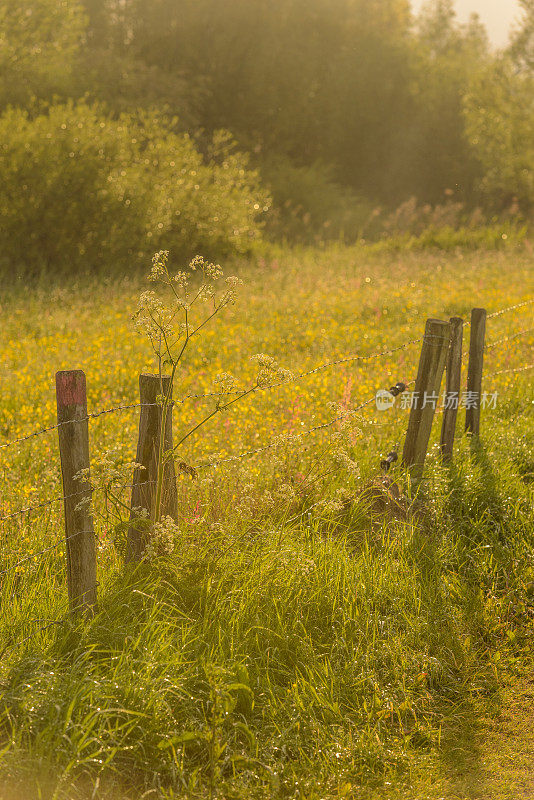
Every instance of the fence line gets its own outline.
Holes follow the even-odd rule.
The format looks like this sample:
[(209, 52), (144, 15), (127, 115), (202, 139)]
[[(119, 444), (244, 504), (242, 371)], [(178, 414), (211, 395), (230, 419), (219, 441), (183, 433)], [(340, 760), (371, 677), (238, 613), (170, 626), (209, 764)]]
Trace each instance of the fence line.
[[(283, 445), (283, 444), (297, 440), (329, 427), (350, 416), (375, 401), (376, 393), (363, 403), (331, 420), (311, 428), (306, 431), (296, 434), (282, 434), (264, 446), (256, 448), (234, 455), (199, 464), (196, 469), (214, 468), (223, 463), (240, 460)], [(16, 510), (0, 517), (0, 523), (23, 514), (32, 512), (76, 496), (86, 494), (86, 490), (80, 492), (64, 495)], [(485, 379), (507, 373), (517, 373), (534, 369), (534, 364), (521, 367), (505, 369), (486, 374)], [(406, 383), (406, 388), (414, 384), (415, 380)], [(121, 488), (132, 488), (133, 484), (127, 484)], [(141, 482), (141, 485), (147, 485), (153, 481)], [(157, 404), (136, 404), (137, 406), (144, 405), (159, 405)], [(98, 490), (93, 487), (90, 491), (94, 493)], [(61, 541), (66, 541), (64, 536)], [(463, 359), (465, 365), (465, 353)]]
[[(422, 337), (418, 337), (390, 350), (379, 351), (368, 355), (356, 355), (344, 357), (321, 365), (311, 370), (295, 374), (290, 381), (282, 381), (261, 387), (257, 387), (257, 391), (266, 391), (306, 377), (328, 368), (359, 360), (365, 361), (393, 354), (412, 345), (422, 341)], [(5, 449), (33, 438), (55, 430), (62, 426), (70, 423), (70, 421), (65, 421), (33, 432), (29, 434), (0, 445), (0, 450)], [(87, 414), (85, 418), (77, 421), (88, 421), (110, 413), (134, 409), (147, 405), (158, 405), (154, 404), (133, 403), (126, 405), (118, 406)], [(242, 394), (242, 388), (226, 392), (212, 392), (201, 394), (191, 394), (174, 401), (175, 405), (181, 404), (191, 399), (202, 399)], [(534, 298), (499, 310), (487, 315), (487, 320), (534, 303)], [(516, 337), (534, 330), (532, 328), (521, 332), (512, 337), (493, 343), (486, 347), (490, 348)], [(468, 327), (471, 321), (466, 321), (463, 327)]]
[[(298, 434), (281, 435), (265, 446), (245, 451), (239, 454), (199, 464), (196, 469), (214, 468), (225, 462), (237, 461), (260, 453), (307, 436), (329, 427), (355, 413), (376, 400), (376, 393), (362, 404), (335, 418)], [(29, 513), (79, 495), (86, 494), (86, 490), (72, 494), (61, 496), (16, 510), (0, 517), (0, 523), (23, 514)], [(528, 365), (523, 367), (506, 369), (484, 375), (487, 378), (507, 373), (516, 373), (533, 369), (534, 365)], [(142, 405), (154, 406), (159, 404), (137, 404), (129, 407), (138, 407)], [(413, 385), (415, 380), (406, 383), (406, 387)], [(140, 485), (146, 485), (154, 482), (144, 482)], [(132, 488), (132, 485), (127, 485), (122, 488)], [(462, 360), (465, 366), (465, 352)], [(96, 416), (109, 412), (99, 412)], [(97, 490), (93, 488), (89, 491), (95, 492)], [(324, 368), (324, 365), (316, 370)]]
[(505, 369), (494, 372), (487, 375), (484, 377), (492, 377), (507, 373), (517, 373), (530, 370), (534, 368), (534, 364), (530, 364), (522, 367)]
[[(319, 431), (325, 430), (352, 417), (375, 401), (376, 393), (366, 400), (331, 419), (313, 426), (298, 433), (283, 433), (263, 445), (229, 456), (219, 457), (215, 454), (196, 468), (188, 468), (191, 475), (196, 475), (196, 469), (214, 469), (223, 464), (242, 460), (290, 443), (300, 447), (303, 440)], [(366, 361), (394, 354), (422, 341), (424, 350), (435, 346), (431, 339), (436, 339), (435, 347), (443, 349), (445, 336), (425, 332), (425, 336), (410, 340), (397, 347), (364, 355), (351, 355), (321, 364), (314, 368), (297, 374), (288, 380), (280, 380), (273, 383), (254, 387), (253, 393), (271, 390), (318, 373), (326, 369), (357, 361)], [(54, 425), (0, 445), (1, 450), (57, 429), (72, 422), (85, 422), (112, 413), (150, 406), (162, 406), (159, 402), (144, 403), (140, 402), (115, 407), (88, 414), (85, 406), (85, 415), (78, 419), (63, 420)], [(94, 496), (96, 492), (101, 492), (102, 488), (89, 487), (82, 490), (37, 503), (9, 513), (0, 517), (1, 522), (80, 496)], [(52, 544), (23, 558), (0, 572), (1, 577), (18, 569), (21, 565), (44, 556), (83, 533), (92, 533), (92, 531), (80, 530), (59, 538)], [(478, 351), (481, 366), (481, 353), (530, 333), (534, 328), (528, 328), (484, 346), (483, 333)], [(188, 395), (172, 403), (172, 405), (184, 404), (187, 400), (242, 394), (243, 390), (238, 388), (227, 391)], [(532, 299), (499, 310), (486, 316), (483, 309), (476, 310), (489, 319), (534, 303)], [(534, 363), (520, 367), (504, 369), (485, 375), (486, 379), (506, 373), (520, 373), (534, 368)], [(63, 622), (59, 620), (50, 622), (4, 651), (2, 655), (32, 638), (36, 633)], [(321, 500), (280, 524), (286, 526), (322, 504)], [(413, 380), (406, 384), (399, 384), (388, 391), (395, 396), (417, 382)], [(119, 486), (119, 492), (133, 487), (133, 483)], [(140, 482), (137, 486), (156, 483), (152, 480)], [(470, 353), (470, 369), (475, 360)], [(17, 551), (11, 551), (4, 558), (15, 555)], [(426, 444), (420, 461), (426, 457)], [(400, 446), (396, 444), (395, 455)], [(443, 327), (450, 324), (441, 322)], [(404, 463), (410, 465), (403, 456)]]
[(490, 343), (486, 345), (485, 350), (487, 351), (497, 346), (514, 340), (526, 334), (534, 332), (534, 327), (531, 327), (518, 332), (517, 333), (503, 338), (497, 341)]
[[(292, 375), (291, 380), (278, 381), (274, 383), (256, 387), (253, 392), (266, 391), (297, 381), (331, 367), (360, 360), (365, 361), (394, 354), (412, 345), (422, 341), (421, 337), (406, 342), (392, 349), (380, 351), (365, 355), (352, 355), (322, 364), (310, 370)], [(82, 418), (75, 420), (77, 422), (89, 421), (107, 414), (144, 407), (151, 407), (158, 406), (158, 403), (143, 403), (139, 402), (126, 405), (121, 405), (88, 414)], [(5, 449), (58, 429), (66, 425), (72, 424), (73, 420), (66, 420), (28, 434), (0, 445), (0, 450)], [(201, 393), (188, 395), (173, 401), (173, 405), (180, 405), (192, 399), (205, 399), (215, 397), (233, 396), (241, 394), (246, 390), (242, 388), (237, 388), (229, 391)]]
[[(374, 395), (359, 405), (332, 419), (297, 434), (282, 434), (274, 440), (263, 446), (249, 450), (233, 456), (226, 457), (212, 461), (211, 460), (197, 466), (196, 469), (214, 468), (223, 463), (237, 461), (275, 448), (281, 446), (287, 442), (293, 442), (319, 431), (331, 427), (335, 424), (348, 418), (367, 406), (376, 401), (376, 392)], [(414, 385), (415, 379), (406, 384), (406, 387)]]

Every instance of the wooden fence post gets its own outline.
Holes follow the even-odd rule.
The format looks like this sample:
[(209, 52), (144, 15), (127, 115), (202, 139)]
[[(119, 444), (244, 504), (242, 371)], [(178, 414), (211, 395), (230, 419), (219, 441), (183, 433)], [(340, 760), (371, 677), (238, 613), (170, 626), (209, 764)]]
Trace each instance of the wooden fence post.
[(432, 319), (428, 319), (426, 324), (415, 387), (414, 395), (403, 452), (403, 462), (409, 469), (413, 481), (416, 486), (422, 476), (435, 411), (439, 398), (440, 387), (446, 360), (450, 336), (450, 326), (448, 322)]
[(452, 458), (457, 416), (460, 398), (463, 333), (463, 319), (456, 317), (450, 318), (451, 337), (446, 366), (446, 391), (441, 434), (441, 451), (443, 462), (449, 462)]
[(64, 500), (68, 591), (71, 610), (93, 613), (97, 600), (96, 577), (96, 553), (93, 523), (90, 508), (92, 494), (88, 480), (74, 480), (78, 472), (89, 469), (89, 438), (87, 414), (86, 380), (84, 372), (80, 370), (59, 371), (56, 376), (57, 418)]
[[(131, 501), (131, 509), (138, 508), (146, 509), (148, 521), (152, 519), (154, 509), (162, 411), (161, 405), (156, 405), (157, 398), (169, 390), (170, 377), (164, 376), (160, 382), (160, 375), (141, 374), (139, 379), (141, 408), (136, 462), (145, 469), (137, 468), (134, 473)], [(127, 564), (139, 562), (150, 537), (150, 527), (139, 523), (134, 523), (139, 514), (132, 512), (128, 535), (125, 560)], [(176, 481), (174, 461), (171, 459), (165, 464), (162, 503), (162, 516), (170, 516), (174, 521), (178, 518)], [(166, 416), (164, 438), (164, 451), (170, 451), (173, 446), (172, 423), (172, 406), (168, 406)]]
[(471, 314), (471, 322), (469, 356), (467, 383), (465, 432), (478, 438), (480, 430), (480, 418), (483, 365), (486, 319), (486, 310), (482, 308), (474, 308)]

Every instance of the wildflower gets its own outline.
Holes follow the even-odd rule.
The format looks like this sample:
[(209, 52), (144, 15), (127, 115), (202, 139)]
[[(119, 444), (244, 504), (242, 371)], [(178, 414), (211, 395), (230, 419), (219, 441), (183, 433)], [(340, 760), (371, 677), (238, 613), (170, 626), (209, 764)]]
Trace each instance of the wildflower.
[(145, 549), (144, 557), (148, 561), (152, 561), (160, 557), (169, 555), (174, 552), (175, 546), (180, 530), (174, 521), (171, 517), (166, 516), (162, 518), (160, 522), (155, 523), (151, 537)]
[(227, 372), (223, 372), (218, 374), (215, 378), (214, 381), (217, 391), (224, 393), (230, 392), (234, 388), (235, 384), (235, 380), (234, 376)]
[(186, 272), (180, 271), (174, 275), (173, 280), (180, 288), (185, 289), (188, 284), (188, 278)]
[(156, 281), (164, 279), (168, 274), (167, 268), (169, 253), (168, 251), (160, 251), (155, 253), (152, 259), (152, 266), (149, 276), (149, 281)]
[(223, 272), (222, 268), (217, 264), (209, 263), (204, 265), (204, 272), (207, 277), (211, 280), (215, 281), (219, 279), (223, 276)]
[(231, 287), (234, 288), (238, 286), (243, 285), (243, 281), (237, 277), (235, 276), (229, 276), (225, 279), (225, 283)]
[(189, 268), (191, 271), (195, 271), (198, 269), (202, 269), (205, 263), (204, 259), (201, 255), (197, 255), (191, 260), (189, 264)]

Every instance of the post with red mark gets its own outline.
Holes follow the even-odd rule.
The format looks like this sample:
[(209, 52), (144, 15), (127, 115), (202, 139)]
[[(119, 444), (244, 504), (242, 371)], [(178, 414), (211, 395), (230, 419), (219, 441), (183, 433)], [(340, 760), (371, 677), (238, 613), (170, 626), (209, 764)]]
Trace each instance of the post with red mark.
[[(92, 495), (89, 480), (89, 437), (87, 413), (86, 379), (83, 371), (79, 370), (59, 371), (56, 376), (57, 417), (64, 500), (68, 590), (71, 612), (93, 613), (96, 607), (96, 552), (93, 522), (91, 512), (91, 501)], [(78, 477), (82, 471), (87, 471), (82, 478)]]

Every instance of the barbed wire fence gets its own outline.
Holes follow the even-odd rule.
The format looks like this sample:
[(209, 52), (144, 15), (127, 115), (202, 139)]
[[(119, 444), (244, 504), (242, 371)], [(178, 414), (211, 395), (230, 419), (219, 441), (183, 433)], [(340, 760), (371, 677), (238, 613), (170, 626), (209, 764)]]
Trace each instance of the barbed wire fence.
[[(452, 323), (428, 320), (424, 337), (411, 339), (396, 347), (365, 354), (352, 354), (329, 361), (292, 376), (293, 383), (315, 375), (325, 370), (360, 361), (365, 362), (393, 355), (416, 344), (422, 345), (417, 377), (406, 383), (398, 383), (389, 389), (379, 389), (377, 394), (390, 395), (393, 400), (414, 385), (415, 404), (410, 399), (410, 416), (402, 460), (405, 467), (410, 468), (417, 484), (421, 477), (435, 411), (437, 407), (436, 387), (438, 394), (444, 370), (447, 375), (447, 389), (444, 394), (444, 417), (442, 431), (442, 450), (447, 411), (458, 412), (458, 407), (448, 407), (452, 349), (450, 333)], [(9, 574), (17, 573), (23, 566), (56, 553), (63, 546), (66, 552), (69, 589), (69, 598), (62, 610), (81, 611), (92, 605), (84, 599), (90, 591), (96, 596), (97, 580), (93, 577), (88, 585), (86, 580), (81, 594), (77, 597), (70, 586), (74, 543), (81, 540), (91, 541), (95, 538), (92, 522), (88, 529), (69, 529), (68, 515), (79, 511), (80, 501), (89, 498), (88, 508), (94, 496), (102, 489), (88, 485), (74, 492), (69, 492), (12, 510), (0, 516), (1, 523), (38, 512), (62, 502), (65, 507), (65, 533), (55, 539), (53, 543), (20, 558), (20, 547), (2, 555), (3, 565), (12, 557), (18, 557), (16, 562), (0, 570), (0, 583)], [(469, 395), (469, 386), (478, 385), (478, 397), (466, 406), (466, 430), (478, 437), (479, 431), (483, 356), (498, 347), (533, 333), (534, 327), (527, 328), (485, 345), (486, 321), (525, 307), (534, 303), (533, 298), (488, 314), (482, 309), (475, 309), (463, 328), (471, 327), (467, 382)], [(377, 401), (376, 393), (364, 401), (343, 411), (332, 418), (297, 433), (282, 433), (261, 445), (232, 455), (219, 456), (215, 454), (191, 468), (191, 472), (216, 469), (223, 465), (242, 461), (287, 445), (297, 449), (304, 446), (309, 436), (346, 422)], [(5, 450), (57, 430), (60, 436), (73, 425), (78, 432), (91, 421), (106, 415), (140, 409), (141, 413), (161, 413), (161, 402), (123, 404), (87, 414), (85, 395), (71, 403), (71, 418), (59, 419), (57, 423), (0, 444), (0, 450)], [(31, 634), (15, 642), (9, 642), (0, 653), (3, 657), (41, 632), (63, 624), (67, 618), (48, 620)], [(243, 390), (238, 388), (227, 391), (189, 394), (172, 402), (172, 406), (178, 406), (191, 400), (210, 399), (242, 394)], [(525, 372), (534, 368), (534, 363), (486, 373), (486, 379), (501, 375)], [(286, 528), (322, 504), (321, 500), (283, 521)], [(381, 463), (382, 470), (386, 472), (398, 459), (399, 442)], [(155, 480), (136, 481), (134, 476), (134, 483), (122, 485), (122, 491), (154, 486)], [(253, 393), (264, 393), (288, 384), (281, 380), (256, 387)], [(416, 402), (418, 396), (431, 399), (426, 416), (424, 404)], [(454, 370), (461, 370), (466, 362), (462, 354)], [(93, 547), (94, 569), (88, 573), (96, 575), (96, 554)], [(86, 463), (83, 467), (89, 469), (88, 446)], [(66, 466), (62, 460), (64, 484)], [(151, 452), (157, 452), (153, 445)]]

